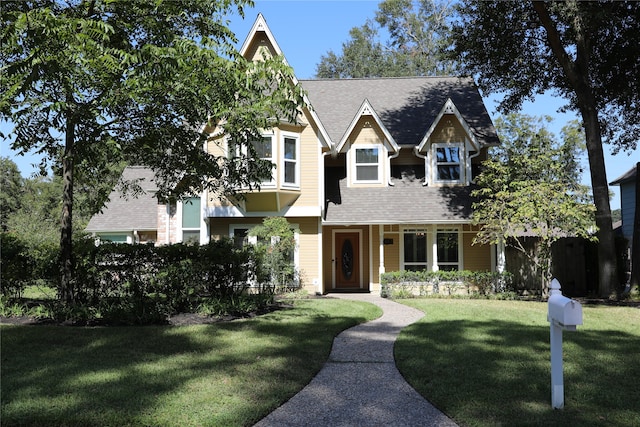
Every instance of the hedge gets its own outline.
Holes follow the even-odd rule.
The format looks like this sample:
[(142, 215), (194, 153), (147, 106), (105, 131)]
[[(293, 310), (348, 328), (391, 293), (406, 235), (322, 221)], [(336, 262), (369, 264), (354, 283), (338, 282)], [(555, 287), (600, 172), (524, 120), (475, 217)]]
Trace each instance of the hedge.
[(462, 270), (458, 271), (401, 271), (384, 273), (381, 277), (381, 293), (382, 297), (403, 298), (416, 296), (465, 294), (472, 295), (485, 295), (513, 292), (512, 281), (512, 275), (507, 272), (499, 273), (495, 272)]

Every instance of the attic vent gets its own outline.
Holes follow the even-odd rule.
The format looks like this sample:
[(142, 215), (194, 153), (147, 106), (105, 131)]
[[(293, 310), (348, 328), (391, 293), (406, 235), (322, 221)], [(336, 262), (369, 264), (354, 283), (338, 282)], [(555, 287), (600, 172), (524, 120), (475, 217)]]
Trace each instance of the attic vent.
[(362, 111), (362, 115), (373, 115), (371, 108), (367, 105), (365, 105)]
[(454, 107), (453, 103), (449, 102), (445, 105), (444, 110), (444, 114), (454, 114)]

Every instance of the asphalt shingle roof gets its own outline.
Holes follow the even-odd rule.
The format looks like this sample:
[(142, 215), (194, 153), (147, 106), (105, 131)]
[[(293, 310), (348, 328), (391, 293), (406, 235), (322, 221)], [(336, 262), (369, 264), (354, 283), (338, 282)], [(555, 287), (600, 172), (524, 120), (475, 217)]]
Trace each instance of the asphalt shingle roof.
[(418, 145), (444, 106), (449, 97), (478, 139), (481, 144), (498, 144), (498, 138), (481, 96), (472, 78), (442, 77), (408, 77), (401, 78), (301, 80), (301, 85), (308, 93), (309, 101), (334, 143), (339, 142), (357, 113), (364, 100), (367, 99), (395, 140), (398, 145)]
[(154, 195), (157, 188), (154, 181), (154, 174), (151, 169), (138, 166), (131, 166), (124, 169), (121, 179), (123, 181), (137, 181), (144, 192), (136, 197), (132, 195), (124, 196), (118, 189), (114, 189), (109, 196), (109, 201), (103, 211), (93, 216), (86, 227), (87, 232), (127, 231), (138, 230), (157, 230), (157, 200)]
[(395, 186), (355, 188), (347, 186), (346, 179), (341, 179), (327, 197), (325, 208), (325, 222), (329, 224), (369, 224), (412, 223), (416, 224), (458, 222), (467, 222), (471, 220), (472, 208), (472, 201), (471, 192), (473, 187), (460, 186), (442, 187), (424, 186), (418, 181), (408, 183), (400, 180), (394, 180)]

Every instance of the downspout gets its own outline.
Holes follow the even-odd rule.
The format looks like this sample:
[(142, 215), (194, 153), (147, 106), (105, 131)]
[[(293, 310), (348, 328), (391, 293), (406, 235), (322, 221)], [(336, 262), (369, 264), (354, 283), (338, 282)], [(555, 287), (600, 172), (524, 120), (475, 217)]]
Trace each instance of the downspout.
[(428, 156), (420, 154), (416, 145), (414, 148), (414, 153), (416, 156), (425, 160), (424, 165), (425, 163), (425, 180), (423, 184), (421, 185), (426, 186), (429, 184), (429, 175), (428, 160), (429, 160)]
[(388, 185), (391, 186), (395, 186), (395, 185), (391, 180), (391, 160), (396, 158), (399, 156), (401, 147), (400, 147), (396, 153), (392, 155), (387, 157), (387, 163), (388, 167), (387, 174)]
[(469, 183), (471, 184), (475, 184), (475, 180), (473, 179), (472, 164), (472, 159), (480, 155), (482, 147), (480, 147), (476, 152), (475, 154), (469, 156), (467, 160), (468, 161), (467, 166), (467, 170), (469, 178), (470, 176)]

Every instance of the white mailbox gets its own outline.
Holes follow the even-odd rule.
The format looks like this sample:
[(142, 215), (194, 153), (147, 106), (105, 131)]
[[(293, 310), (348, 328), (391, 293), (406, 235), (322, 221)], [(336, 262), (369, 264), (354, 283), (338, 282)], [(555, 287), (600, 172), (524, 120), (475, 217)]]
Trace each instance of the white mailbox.
[(576, 330), (576, 325), (582, 325), (583, 321), (582, 316), (582, 307), (580, 303), (564, 296), (559, 293), (557, 294), (552, 294), (548, 300), (548, 319), (550, 322), (554, 322), (566, 330)]
[(576, 325), (582, 325), (583, 321), (582, 311), (582, 307), (580, 303), (564, 296), (561, 294), (560, 285), (557, 279), (553, 279), (550, 288), (550, 295), (548, 301), (548, 320), (550, 324), (551, 375), (551, 392), (552, 407), (556, 409), (562, 409), (564, 405), (563, 359), (562, 352), (562, 334), (563, 330), (576, 331)]

